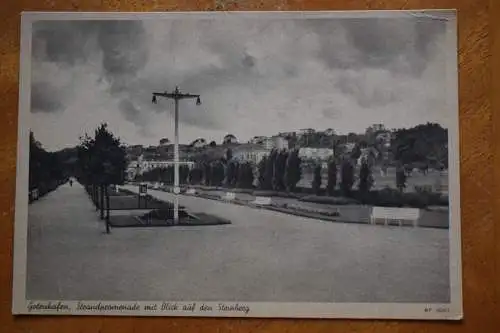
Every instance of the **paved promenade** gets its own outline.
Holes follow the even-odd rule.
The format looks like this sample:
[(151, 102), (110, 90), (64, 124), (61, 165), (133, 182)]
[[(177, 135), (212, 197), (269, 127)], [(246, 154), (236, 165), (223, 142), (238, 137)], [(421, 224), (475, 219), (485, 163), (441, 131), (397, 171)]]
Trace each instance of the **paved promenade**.
[[(82, 187), (76, 184), (62, 187), (29, 207), (28, 266), (27, 297), (32, 299), (101, 300), (217, 300), (305, 302), (444, 302), (449, 300), (448, 254), (448, 231), (436, 229), (384, 228), (368, 225), (328, 223), (194, 197), (181, 196), (181, 204), (193, 211), (219, 215), (232, 221), (232, 225), (201, 227), (145, 228), (113, 229), (110, 235), (104, 234), (105, 228)], [(165, 200), (172, 199), (172, 193), (150, 191), (153, 195)]]

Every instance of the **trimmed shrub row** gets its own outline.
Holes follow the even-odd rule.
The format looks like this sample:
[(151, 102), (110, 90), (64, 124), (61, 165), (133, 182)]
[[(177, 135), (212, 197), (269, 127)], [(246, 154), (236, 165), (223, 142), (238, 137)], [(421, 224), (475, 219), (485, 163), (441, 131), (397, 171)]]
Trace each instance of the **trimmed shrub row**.
[(361, 204), (386, 207), (407, 207), (420, 208), (424, 209), (430, 206), (449, 206), (448, 196), (440, 195), (442, 194), (425, 191), (414, 193), (403, 193), (394, 189), (384, 189), (379, 191), (372, 191), (364, 193), (358, 192), (352, 192), (352, 198), (340, 197), (314, 196), (308, 196), (298, 199), (302, 201), (323, 204), (342, 205)]

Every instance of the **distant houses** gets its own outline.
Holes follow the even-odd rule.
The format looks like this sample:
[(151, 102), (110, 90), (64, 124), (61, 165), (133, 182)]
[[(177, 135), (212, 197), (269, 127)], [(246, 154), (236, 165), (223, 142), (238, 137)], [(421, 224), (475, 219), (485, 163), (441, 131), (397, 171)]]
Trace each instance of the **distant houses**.
[[(144, 159), (142, 155), (136, 160), (130, 161), (128, 165), (126, 170), (128, 179), (133, 179), (137, 176), (141, 175), (154, 169), (161, 168), (167, 168), (175, 165), (173, 159), (168, 160), (148, 159)], [(181, 164), (179, 165), (186, 165), (191, 170), (196, 164), (192, 161), (186, 161), (180, 160)]]
[(299, 157), (303, 159), (312, 161), (317, 162), (325, 162), (329, 160), (334, 154), (334, 150), (330, 148), (317, 148), (305, 147), (299, 149)]
[[(375, 160), (379, 153), (386, 155), (390, 148), (392, 137), (391, 132), (387, 130), (381, 125), (373, 125), (367, 129), (366, 138), (371, 137), (372, 142), (383, 148), (382, 150), (360, 145), (359, 137), (352, 134), (346, 135), (337, 135), (333, 129), (329, 128), (323, 131), (317, 131), (311, 128), (307, 128), (288, 132), (283, 132), (270, 136), (255, 136), (246, 143), (239, 143), (235, 135), (229, 134), (225, 135), (220, 145), (213, 141), (208, 144), (207, 140), (203, 138), (196, 139), (188, 145), (184, 144), (179, 144), (179, 157), (182, 162), (190, 167), (213, 161), (226, 159), (228, 150), (231, 150), (230, 154), (232, 159), (241, 163), (250, 162), (256, 165), (274, 149), (281, 150), (298, 149), (300, 158), (308, 165), (320, 164), (325, 167), (329, 160), (333, 157), (337, 157), (343, 154), (350, 154), (356, 149), (360, 149), (360, 155), (357, 159), (358, 164), (365, 160), (371, 162)], [(131, 178), (157, 168), (165, 168), (173, 165), (174, 153), (174, 146), (169, 139), (164, 138), (159, 141), (159, 146), (147, 146), (135, 145), (127, 147), (127, 155), (129, 163), (128, 173)]]
[(248, 143), (246, 144), (242, 144), (237, 146), (233, 148), (233, 160), (240, 162), (251, 162), (257, 165), (263, 158), (269, 154), (272, 148), (266, 147), (259, 144)]

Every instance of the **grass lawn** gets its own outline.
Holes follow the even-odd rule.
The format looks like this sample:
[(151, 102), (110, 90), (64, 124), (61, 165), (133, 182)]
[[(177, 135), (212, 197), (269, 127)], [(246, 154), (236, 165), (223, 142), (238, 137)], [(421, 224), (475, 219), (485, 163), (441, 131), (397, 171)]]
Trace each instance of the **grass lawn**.
[[(173, 208), (173, 203), (161, 201), (154, 198), (149, 195), (139, 198), (138, 194), (125, 190), (116, 191), (110, 192), (109, 200), (110, 210), (124, 210), (147, 209), (166, 209)], [(97, 205), (99, 206), (100, 202), (98, 199)], [(180, 209), (184, 209), (184, 207), (180, 205)]]
[(155, 210), (141, 216), (112, 216), (110, 219), (110, 225), (115, 228), (134, 227), (160, 227), (183, 226), (210, 226), (231, 224), (230, 220), (223, 219), (213, 215), (202, 213), (188, 214), (182, 210), (179, 213), (179, 223), (175, 225), (173, 223), (173, 210)]

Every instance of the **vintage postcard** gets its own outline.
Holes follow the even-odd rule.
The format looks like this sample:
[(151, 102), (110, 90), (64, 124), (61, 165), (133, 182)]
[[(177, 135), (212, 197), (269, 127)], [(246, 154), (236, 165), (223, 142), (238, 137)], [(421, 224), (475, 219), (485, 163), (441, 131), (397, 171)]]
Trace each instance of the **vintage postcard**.
[(15, 231), (13, 314), (343, 318), (462, 319), (456, 15), (454, 10), (415, 11), (297, 12), (88, 13), (55, 13), (27, 12), (22, 14), (19, 126)]

